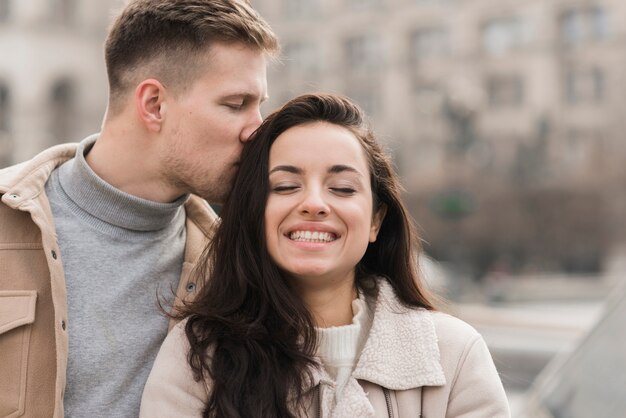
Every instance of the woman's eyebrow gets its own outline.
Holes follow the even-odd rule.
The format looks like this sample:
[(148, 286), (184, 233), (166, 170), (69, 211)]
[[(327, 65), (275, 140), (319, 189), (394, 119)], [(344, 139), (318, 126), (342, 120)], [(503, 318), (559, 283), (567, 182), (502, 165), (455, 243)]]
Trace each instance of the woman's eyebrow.
[[(347, 165), (343, 165), (334, 165), (328, 168), (327, 172), (330, 174), (335, 174), (345, 172), (350, 172), (362, 176), (362, 173), (354, 167)], [(269, 174), (281, 171), (290, 173), (295, 174), (303, 174), (303, 169), (292, 165), (278, 165), (270, 170)]]
[(295, 166), (289, 165), (278, 165), (270, 170), (269, 174), (271, 174), (275, 172), (282, 171), (294, 174), (302, 174), (303, 170), (302, 169)]
[(327, 170), (329, 174), (334, 174), (344, 172), (351, 172), (359, 175), (362, 176), (362, 173), (354, 167), (346, 165), (333, 165)]

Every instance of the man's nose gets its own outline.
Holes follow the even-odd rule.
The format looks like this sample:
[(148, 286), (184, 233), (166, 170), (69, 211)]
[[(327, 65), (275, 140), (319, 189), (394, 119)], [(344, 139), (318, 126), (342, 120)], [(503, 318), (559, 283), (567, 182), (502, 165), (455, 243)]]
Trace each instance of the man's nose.
[(251, 139), (251, 137), (255, 130), (260, 126), (262, 122), (262, 118), (260, 108), (256, 108), (251, 114), (246, 124), (242, 130), (240, 136), (240, 142), (246, 142)]

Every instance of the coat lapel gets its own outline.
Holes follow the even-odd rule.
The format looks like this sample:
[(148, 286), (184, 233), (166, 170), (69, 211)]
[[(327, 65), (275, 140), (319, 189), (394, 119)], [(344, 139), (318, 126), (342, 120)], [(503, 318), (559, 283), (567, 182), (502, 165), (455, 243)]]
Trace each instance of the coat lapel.
[[(313, 389), (319, 385), (320, 391), (319, 405), (314, 405), (313, 409), (321, 408), (321, 416), (336, 418), (361, 417), (365, 418), (374, 417), (375, 412), (358, 380), (365, 380), (391, 390), (405, 390), (425, 386), (440, 386), (446, 383), (440, 360), (440, 355), (434, 323), (430, 312), (424, 309), (409, 309), (403, 306), (396, 297), (390, 284), (385, 279), (378, 279), (379, 291), (375, 301), (368, 300), (368, 304), (373, 312), (373, 321), (369, 334), (354, 371), (341, 394), (335, 394), (335, 384), (322, 367), (311, 369), (311, 381), (306, 386), (313, 394)], [(338, 395), (339, 401), (335, 403)]]
[(379, 289), (371, 330), (352, 377), (356, 379), (366, 380), (392, 390), (404, 390), (422, 386), (440, 386), (446, 383), (440, 360), (440, 355), (434, 323), (430, 312), (424, 309), (409, 309), (403, 306), (396, 297), (390, 284), (385, 279), (378, 279)]
[(333, 418), (340, 418), (355, 417), (370, 418), (374, 417), (375, 412), (372, 405), (369, 401), (367, 395), (356, 379), (351, 378), (346, 384), (343, 389), (340, 400), (332, 410), (332, 414), (329, 415)]

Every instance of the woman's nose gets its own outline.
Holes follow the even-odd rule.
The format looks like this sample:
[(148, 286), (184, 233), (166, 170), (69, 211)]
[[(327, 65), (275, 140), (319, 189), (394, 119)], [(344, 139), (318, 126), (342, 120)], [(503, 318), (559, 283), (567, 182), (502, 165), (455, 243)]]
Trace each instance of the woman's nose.
[(312, 190), (307, 192), (303, 200), (300, 205), (300, 213), (305, 215), (312, 216), (324, 216), (328, 215), (330, 211), (329, 207), (322, 194), (320, 190)]

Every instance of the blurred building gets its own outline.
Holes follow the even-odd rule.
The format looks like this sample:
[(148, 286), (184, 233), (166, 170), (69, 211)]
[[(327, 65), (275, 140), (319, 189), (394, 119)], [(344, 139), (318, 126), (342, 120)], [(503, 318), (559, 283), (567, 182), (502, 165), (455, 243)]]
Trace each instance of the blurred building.
[(270, 107), (274, 107), (297, 94), (317, 90), (332, 91), (350, 95), (369, 113), (373, 127), (393, 153), (407, 191), (407, 202), (413, 215), (425, 228), (426, 248), (436, 259), (471, 265), (476, 278), (502, 263), (514, 272), (533, 270), (593, 271), (604, 267), (609, 250), (626, 242), (626, 228), (621, 220), (626, 209), (626, 141), (622, 138), (626, 129), (626, 7), (622, 0), (255, 0), (251, 1), (269, 21), (283, 42), (284, 60), (270, 70)]
[[(530, 0), (523, 2), (508, 0), (252, 0), (252, 4), (268, 19), (282, 40), (285, 58), (270, 71), (271, 108), (298, 93), (315, 90), (330, 90), (350, 95), (368, 111), (377, 132), (389, 141), (409, 189), (427, 187), (445, 177), (484, 173), (502, 175), (525, 181), (592, 182), (604, 175), (622, 175), (626, 144), (620, 137), (625, 127), (626, 104), (620, 87), (626, 79), (626, 4), (618, 0)], [(0, 0), (0, 139), (0, 166), (29, 157), (52, 143), (78, 139), (98, 128), (106, 100), (106, 82), (101, 46), (113, 11), (123, 0)]]
[(626, 73), (626, 3), (619, 0), (341, 0), (252, 0), (254, 4), (274, 27), (283, 43), (285, 60), (271, 72), (270, 88), (271, 104), (277, 105), (295, 94), (313, 90), (329, 90), (344, 93), (357, 100), (370, 114), (376, 131), (390, 140), (408, 187), (428, 187), (443, 176), (463, 177), (475, 173), (488, 173), (523, 181), (570, 183), (588, 182), (623, 171), (626, 143), (622, 138), (626, 110), (623, 89)]
[(0, 98), (0, 167), (29, 158), (46, 147), (61, 142), (76, 141), (88, 134), (98, 131), (106, 104), (107, 88), (102, 46), (112, 9), (122, 0), (0, 0)]
[[(626, 81), (626, 3), (620, 0), (276, 0), (250, 0), (271, 24), (283, 43), (284, 57), (269, 68), (270, 110), (299, 93), (322, 90), (348, 94), (366, 109), (379, 136), (389, 144), (408, 191), (407, 202), (415, 218), (426, 227), (427, 250), (438, 260), (478, 264), (477, 275), (495, 268), (520, 271), (526, 264), (551, 269), (596, 270), (614, 248), (626, 248), (626, 225), (621, 221), (626, 210), (626, 142), (621, 138), (626, 129), (626, 96), (622, 91)], [(99, 129), (106, 103), (107, 87), (102, 46), (109, 21), (124, 0), (0, 0), (0, 167), (26, 159), (54, 143), (76, 141)]]

